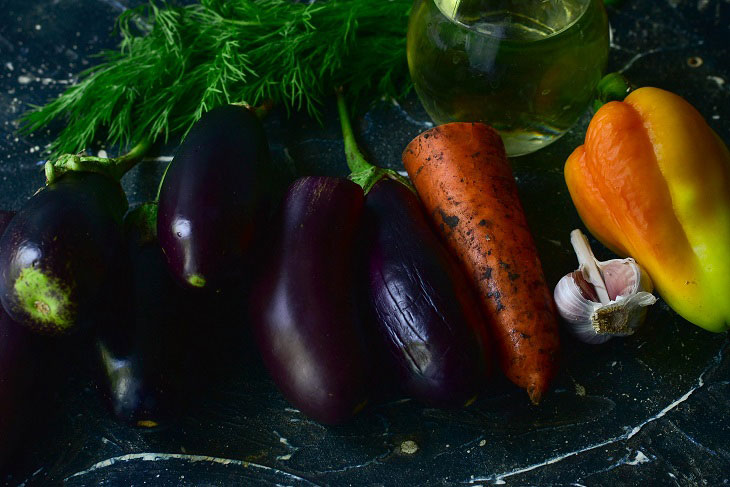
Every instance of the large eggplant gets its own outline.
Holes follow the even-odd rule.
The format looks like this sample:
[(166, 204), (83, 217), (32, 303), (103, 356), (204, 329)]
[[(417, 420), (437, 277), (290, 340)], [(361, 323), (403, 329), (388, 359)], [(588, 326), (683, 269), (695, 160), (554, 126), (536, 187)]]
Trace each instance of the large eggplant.
[(367, 271), (371, 306), (376, 316), (375, 325), (378, 329), (381, 341), (389, 352), (392, 366), (397, 373), (402, 390), (409, 396), (431, 405), (442, 407), (460, 407), (476, 396), (491, 368), (491, 357), (485, 357), (484, 349), (489, 346), (487, 337), (483, 334), (482, 317), (478, 303), (464, 275), (430, 228), (417, 197), (401, 183), (388, 178), (379, 180), (368, 192), (365, 202)]
[(78, 324), (89, 322), (95, 309), (95, 302), (102, 294), (103, 285), (116, 267), (122, 241), (121, 222), (127, 207), (126, 198), (118, 182), (104, 175), (88, 172), (69, 172), (31, 197), (9, 224), (0, 241), (0, 299), (2, 305), (13, 320), (39, 331), (56, 334), (74, 329)]
[(121, 281), (117, 305), (121, 304), (118, 314), (104, 322), (99, 331), (97, 345), (101, 363), (105, 394), (116, 417), (122, 421), (141, 426), (152, 426), (174, 417), (184, 406), (187, 396), (192, 396), (194, 360), (205, 362), (203, 351), (206, 347), (200, 340), (211, 333), (208, 326), (201, 330), (200, 298), (178, 285), (168, 268), (165, 258), (154, 234), (155, 204), (145, 204), (132, 211), (125, 220), (125, 232), (127, 255), (129, 262), (127, 281)]
[(235, 105), (217, 107), (204, 114), (192, 129), (178, 150), (165, 175), (159, 198), (158, 237), (173, 274), (187, 286), (217, 289), (229, 283), (237, 281), (247, 272), (250, 261), (250, 250), (257, 230), (269, 206), (266, 202), (272, 186), (272, 171), (267, 140), (261, 123), (251, 110)]
[(295, 182), (286, 194), (274, 231), (275, 235), (265, 270), (252, 297), (252, 326), (262, 357), (272, 377), (287, 399), (304, 413), (318, 421), (330, 424), (339, 423), (349, 418), (364, 407), (368, 399), (368, 376), (369, 348), (360, 317), (355, 289), (355, 268), (357, 237), (361, 222), (364, 196), (361, 187), (345, 179), (325, 177), (304, 177)]

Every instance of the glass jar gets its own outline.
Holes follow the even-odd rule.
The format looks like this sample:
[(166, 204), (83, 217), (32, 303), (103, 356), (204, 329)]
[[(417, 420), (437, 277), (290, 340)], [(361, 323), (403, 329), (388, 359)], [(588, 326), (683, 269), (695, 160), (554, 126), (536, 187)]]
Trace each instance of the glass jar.
[(416, 0), (410, 15), (407, 44), (409, 70), (420, 100), (433, 120), (439, 124), (457, 121), (481, 121), (500, 131), (508, 155), (515, 156), (529, 153), (548, 145), (566, 132), (585, 112), (593, 97), (595, 88), (602, 76), (607, 60), (609, 44), (608, 22), (602, 0)]

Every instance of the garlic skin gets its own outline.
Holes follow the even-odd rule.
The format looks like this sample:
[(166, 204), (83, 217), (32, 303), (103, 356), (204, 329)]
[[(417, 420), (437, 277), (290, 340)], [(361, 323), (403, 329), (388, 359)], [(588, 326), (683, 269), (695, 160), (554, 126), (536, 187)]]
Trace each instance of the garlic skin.
[(629, 336), (644, 321), (647, 311), (646, 307), (655, 303), (657, 299), (652, 294), (653, 284), (647, 273), (631, 258), (609, 260), (601, 263), (595, 259), (585, 236), (577, 229), (571, 232), (571, 240), (578, 256), (580, 266), (578, 270), (563, 277), (555, 287), (554, 297), (558, 311), (567, 324), (570, 331), (581, 341), (592, 344), (604, 343), (615, 336)]

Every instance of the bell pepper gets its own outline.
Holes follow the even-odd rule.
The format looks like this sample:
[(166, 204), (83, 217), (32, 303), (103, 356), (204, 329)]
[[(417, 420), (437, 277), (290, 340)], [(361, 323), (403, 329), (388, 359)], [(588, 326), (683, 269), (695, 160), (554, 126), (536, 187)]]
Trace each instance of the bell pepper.
[(730, 328), (730, 151), (693, 106), (678, 95), (656, 88), (644, 87), (632, 92), (622, 101), (609, 102), (598, 110), (589, 124), (584, 144), (576, 149), (567, 160), (564, 172), (570, 194), (582, 220), (593, 235), (616, 254), (632, 257), (647, 270), (659, 293), (669, 306), (685, 319), (709, 331), (722, 332)]

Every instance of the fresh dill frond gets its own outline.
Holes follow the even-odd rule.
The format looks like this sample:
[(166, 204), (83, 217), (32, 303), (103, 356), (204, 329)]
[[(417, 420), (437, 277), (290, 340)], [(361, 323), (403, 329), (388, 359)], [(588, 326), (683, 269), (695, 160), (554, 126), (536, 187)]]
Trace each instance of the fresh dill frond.
[(306, 4), (282, 0), (202, 0), (186, 7), (153, 2), (125, 12), (117, 19), (117, 29), (121, 36), (119, 49), (100, 52), (101, 63), (81, 73), (78, 82), (45, 106), (34, 108), (22, 117), (21, 132), (35, 132), (56, 120), (64, 121), (65, 126), (50, 146), (51, 156), (79, 152), (98, 139), (125, 147), (144, 139), (186, 133), (205, 111), (224, 103), (245, 102), (255, 106), (267, 100), (282, 104), (289, 110), (304, 110), (319, 120), (322, 103), (339, 86), (346, 86), (352, 100), (373, 99), (380, 96), (398, 97), (409, 90), (405, 49), (407, 21), (411, 0), (333, 0)]

